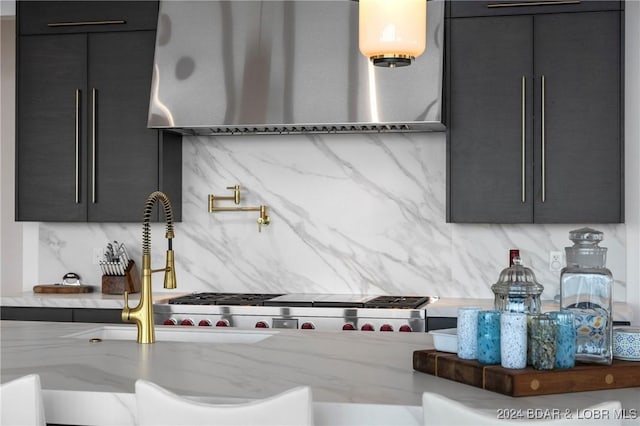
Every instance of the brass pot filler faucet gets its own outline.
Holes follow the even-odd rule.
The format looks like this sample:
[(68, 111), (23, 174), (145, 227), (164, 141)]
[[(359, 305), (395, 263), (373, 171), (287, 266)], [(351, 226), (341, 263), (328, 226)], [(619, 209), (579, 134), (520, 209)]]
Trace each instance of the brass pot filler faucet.
[(210, 213), (217, 212), (244, 211), (259, 211), (259, 217), (257, 221), (258, 227), (258, 231), (261, 232), (262, 226), (270, 224), (270, 219), (267, 213), (267, 205), (261, 205), (258, 207), (219, 207), (215, 205), (215, 201), (226, 200), (234, 201), (234, 204), (239, 205), (240, 203), (240, 188), (239, 184), (234, 186), (227, 187), (227, 189), (233, 190), (233, 196), (216, 196), (212, 194), (209, 194), (208, 199), (208, 210)]
[[(165, 271), (164, 288), (171, 289), (176, 288), (176, 280), (174, 260), (174, 253), (172, 249), (172, 241), (174, 237), (173, 224), (173, 213), (171, 203), (167, 195), (161, 192), (157, 191), (149, 195), (145, 203), (143, 222), (142, 252), (142, 286), (140, 300), (136, 308), (129, 308), (128, 299), (128, 292), (124, 291), (124, 307), (121, 315), (123, 322), (134, 322), (137, 326), (137, 343), (155, 343), (155, 336), (151, 276), (153, 272)], [(150, 238), (150, 215), (156, 202), (160, 202), (163, 206), (166, 225), (166, 237), (168, 241), (168, 249), (166, 253), (166, 268), (151, 270)]]

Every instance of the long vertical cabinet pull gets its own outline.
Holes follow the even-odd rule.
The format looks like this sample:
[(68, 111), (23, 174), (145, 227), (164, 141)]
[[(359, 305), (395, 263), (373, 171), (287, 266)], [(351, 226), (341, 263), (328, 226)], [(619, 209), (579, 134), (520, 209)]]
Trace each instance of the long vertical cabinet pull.
[(79, 148), (80, 126), (80, 97), (81, 93), (80, 89), (76, 89), (75, 94), (75, 203), (79, 204), (80, 201), (79, 196), (79, 178), (80, 180), (79, 171)]
[(526, 145), (526, 83), (525, 76), (522, 76), (521, 83), (521, 99), (522, 103), (521, 108), (521, 132), (522, 130), (521, 139), (521, 199), (522, 203), (526, 203), (526, 157), (525, 153)]
[(92, 128), (91, 132), (92, 136), (92, 203), (96, 204), (96, 102), (97, 90), (94, 88), (92, 88)]
[(545, 92), (546, 94), (545, 85), (545, 77), (543, 74), (541, 77), (541, 157), (541, 178), (542, 190), (541, 201), (544, 203), (546, 199), (546, 164), (545, 162), (546, 156), (545, 149), (546, 151), (545, 130)]

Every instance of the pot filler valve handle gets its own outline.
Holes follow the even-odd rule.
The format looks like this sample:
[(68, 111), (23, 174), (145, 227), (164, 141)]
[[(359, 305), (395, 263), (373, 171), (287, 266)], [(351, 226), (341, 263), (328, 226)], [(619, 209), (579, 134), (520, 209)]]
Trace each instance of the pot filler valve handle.
[(270, 224), (270, 219), (268, 215), (267, 214), (267, 206), (261, 204), (260, 209), (260, 216), (257, 221), (259, 233), (260, 232), (263, 225), (265, 225), (265, 226)]

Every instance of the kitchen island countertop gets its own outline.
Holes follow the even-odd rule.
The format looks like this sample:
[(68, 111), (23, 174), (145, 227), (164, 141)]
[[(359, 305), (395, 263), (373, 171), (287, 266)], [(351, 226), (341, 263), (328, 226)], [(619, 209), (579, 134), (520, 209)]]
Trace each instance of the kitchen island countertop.
[[(157, 383), (180, 395), (215, 400), (243, 400), (273, 395), (298, 385), (312, 386), (316, 418), (331, 411), (333, 417), (320, 418), (317, 424), (325, 424), (337, 421), (336, 412), (347, 413), (344, 407), (361, 407), (369, 403), (369, 414), (382, 407), (402, 409), (408, 418), (421, 420), (421, 396), (424, 391), (436, 392), (488, 413), (496, 415), (498, 408), (578, 410), (608, 400), (620, 400), (626, 409), (640, 411), (640, 388), (634, 388), (519, 398), (514, 398), (413, 371), (412, 356), (414, 350), (433, 348), (430, 334), (417, 333), (320, 332), (313, 330), (256, 330), (251, 333), (268, 333), (270, 337), (253, 344), (227, 344), (160, 342), (142, 346), (134, 341), (104, 340), (100, 343), (92, 343), (86, 338), (73, 338), (70, 334), (101, 328), (97, 324), (0, 321), (1, 381), (5, 382), (27, 374), (36, 373), (40, 375), (48, 414), (52, 423), (77, 422), (91, 424), (108, 413), (116, 423), (133, 424), (132, 409), (135, 379), (143, 378)], [(344, 409), (335, 411), (336, 404)], [(136, 327), (131, 324), (118, 327)]]

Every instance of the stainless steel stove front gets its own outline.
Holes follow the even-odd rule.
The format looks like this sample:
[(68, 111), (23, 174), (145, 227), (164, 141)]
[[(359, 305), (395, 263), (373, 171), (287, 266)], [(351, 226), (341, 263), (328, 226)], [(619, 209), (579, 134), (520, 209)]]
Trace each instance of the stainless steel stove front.
[(189, 326), (237, 327), (245, 329), (256, 328), (278, 328), (311, 329), (327, 331), (345, 330), (412, 332), (425, 332), (426, 324), (426, 311), (423, 307), (412, 309), (396, 309), (317, 307), (248, 306), (206, 305), (185, 305), (155, 304), (154, 309), (154, 320), (156, 324), (167, 324)]

